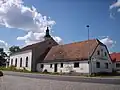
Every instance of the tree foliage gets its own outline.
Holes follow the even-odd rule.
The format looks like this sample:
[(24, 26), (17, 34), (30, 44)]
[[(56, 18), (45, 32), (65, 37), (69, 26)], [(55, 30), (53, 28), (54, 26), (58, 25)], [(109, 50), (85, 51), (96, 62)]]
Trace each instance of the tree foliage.
[(6, 61), (5, 57), (7, 57), (7, 55), (4, 51), (3, 48), (0, 48), (0, 66), (1, 66), (5, 65)]
[(10, 54), (12, 54), (16, 52), (20, 51), (20, 50), (19, 46), (13, 46), (9, 48)]

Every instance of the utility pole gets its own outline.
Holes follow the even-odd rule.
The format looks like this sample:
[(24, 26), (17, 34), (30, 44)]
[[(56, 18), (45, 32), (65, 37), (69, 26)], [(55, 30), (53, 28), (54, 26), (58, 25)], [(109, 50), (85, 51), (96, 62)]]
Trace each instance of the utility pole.
[(89, 27), (91, 26), (87, 25), (86, 25), (88, 32), (88, 58), (89, 64), (90, 68), (89, 66), (90, 70), (90, 74), (89, 72), (90, 76), (92, 73), (92, 63), (90, 59), (90, 55), (89, 50), (90, 50), (89, 39)]
[(89, 39), (89, 27), (91, 26), (88, 25), (86, 26), (88, 30), (88, 41)]

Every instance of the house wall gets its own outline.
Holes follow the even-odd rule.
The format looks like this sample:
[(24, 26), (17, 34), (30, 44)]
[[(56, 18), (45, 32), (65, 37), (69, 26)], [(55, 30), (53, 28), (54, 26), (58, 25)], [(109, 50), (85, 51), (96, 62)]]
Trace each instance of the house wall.
[[(47, 54), (52, 46), (58, 45), (53, 39), (49, 39), (45, 42), (43, 43), (45, 44), (40, 44), (40, 46), (33, 49), (33, 53), (32, 62), (32, 71), (36, 71), (36, 67), (38, 63), (43, 62), (44, 59)], [(49, 49), (48, 50), (48, 48), (49, 48)]]
[[(113, 70), (116, 71), (120, 71), (120, 62), (113, 62)], [(116, 65), (119, 64), (119, 66)]]
[[(98, 45), (98, 46), (95, 51), (91, 59), (90, 67), (90, 71), (91, 73), (104, 72), (112, 72), (112, 63), (108, 52), (106, 46), (102, 45)], [(100, 68), (95, 67), (97, 66), (96, 62), (100, 62)], [(105, 63), (108, 63), (108, 67), (107, 69)], [(98, 52), (99, 50), (100, 54), (98, 56)], [(106, 57), (105, 55), (106, 52)]]
[[(13, 64), (12, 65), (15, 66), (15, 61), (17, 57), (17, 64), (16, 68), (19, 69), (23, 69), (24, 66), (27, 70), (31, 71), (31, 67), (32, 55), (32, 50), (28, 50), (26, 51), (20, 52), (15, 54), (11, 56), (10, 55), (10, 59), (9, 66), (11, 66), (11, 60), (13, 59)], [(28, 57), (28, 67), (26, 67), (26, 57)], [(20, 58), (22, 58), (22, 67), (20, 67)]]
[[(39, 71), (40, 72), (45, 70), (46, 68), (48, 72), (54, 72), (55, 68), (55, 64), (57, 63), (57, 72), (62, 72), (67, 73), (71, 71), (72, 71), (80, 73), (87, 73), (88, 75), (89, 71), (89, 66), (88, 61), (76, 61), (72, 62), (56, 62), (52, 63), (54, 62), (50, 63), (41, 63), (37, 64), (37, 71)], [(79, 67), (76, 67), (75, 69), (74, 64), (75, 62), (79, 62)], [(40, 66), (42, 64), (44, 64), (43, 70)], [(63, 67), (61, 67), (61, 63), (63, 63)], [(52, 68), (50, 68), (50, 64), (52, 64)]]

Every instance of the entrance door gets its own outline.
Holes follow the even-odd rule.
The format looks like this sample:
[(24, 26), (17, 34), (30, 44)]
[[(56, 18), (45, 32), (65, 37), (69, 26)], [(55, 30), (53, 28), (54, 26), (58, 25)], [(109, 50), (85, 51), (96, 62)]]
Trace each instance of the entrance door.
[(57, 64), (54, 64), (54, 72), (57, 72)]

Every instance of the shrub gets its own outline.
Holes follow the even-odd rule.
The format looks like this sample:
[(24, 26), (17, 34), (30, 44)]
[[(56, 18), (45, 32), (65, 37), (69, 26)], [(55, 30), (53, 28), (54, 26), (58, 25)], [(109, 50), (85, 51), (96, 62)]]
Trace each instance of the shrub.
[(0, 77), (3, 76), (3, 72), (1, 70), (0, 73)]
[(9, 70), (16, 71), (16, 67), (12, 65), (13, 66), (8, 67), (7, 69)]

